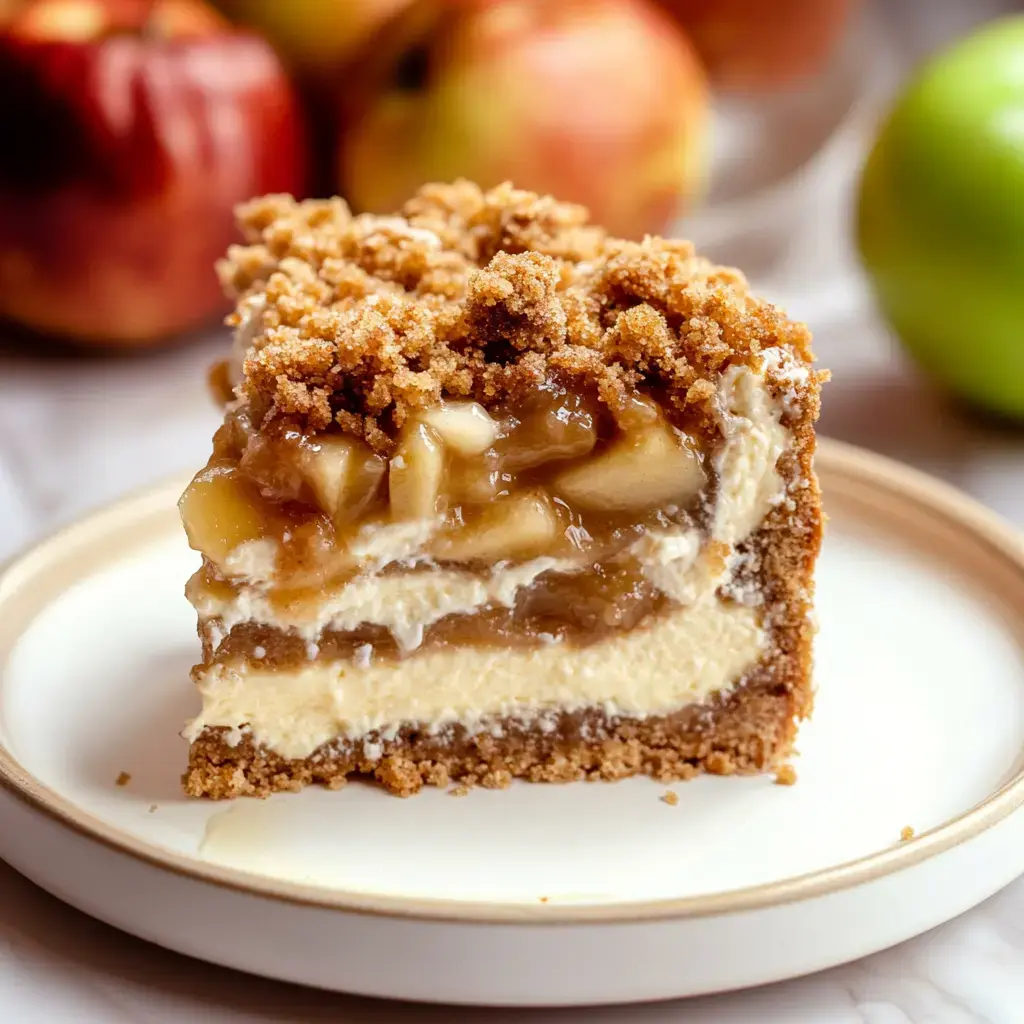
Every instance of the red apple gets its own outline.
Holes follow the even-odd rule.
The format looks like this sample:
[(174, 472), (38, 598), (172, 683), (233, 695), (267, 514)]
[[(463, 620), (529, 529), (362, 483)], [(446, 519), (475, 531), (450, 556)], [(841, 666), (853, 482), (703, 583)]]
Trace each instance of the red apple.
[(358, 208), (380, 212), (394, 209), (424, 181), (469, 177), (486, 187), (510, 180), (520, 187), (582, 203), (613, 232), (632, 237), (663, 229), (700, 186), (704, 161), (707, 96), (703, 71), (691, 47), (671, 19), (644, 0), (421, 0), (377, 45), (365, 65), (347, 76), (348, 104), (338, 151), (341, 192)]
[(857, 0), (658, 0), (677, 19), (691, 38), (705, 63), (715, 84), (725, 89), (756, 91), (790, 86), (820, 70), (826, 62)]
[(39, 0), (21, 12), (0, 36), (0, 285), (0, 316), (70, 340), (125, 346), (146, 344), (209, 321), (225, 308), (212, 265), (234, 239), (233, 205), (257, 193), (303, 189), (305, 152), (297, 100), (273, 50), (261, 38), (237, 32), (212, 9), (195, 0)]

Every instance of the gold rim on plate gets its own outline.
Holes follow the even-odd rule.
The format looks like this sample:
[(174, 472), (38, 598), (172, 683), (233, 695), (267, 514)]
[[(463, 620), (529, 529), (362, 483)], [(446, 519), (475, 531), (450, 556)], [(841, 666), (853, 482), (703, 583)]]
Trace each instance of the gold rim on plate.
[[(843, 863), (790, 878), (712, 894), (598, 905), (528, 904), (391, 896), (293, 883), (209, 863), (139, 840), (81, 809), (25, 771), (0, 738), (0, 786), (29, 807), (85, 837), (165, 871), (249, 895), (288, 903), (380, 916), (483, 923), (565, 924), (703, 917), (775, 906), (836, 892), (913, 866), (975, 837), (1024, 805), (1024, 767), (976, 806), (907, 842)], [(951, 486), (887, 458), (839, 442), (821, 440), (816, 463), (825, 496), (826, 511), (840, 507), (853, 522), (873, 523), (951, 566), (992, 605), (994, 613), (1010, 625), (1024, 648), (1024, 539), (999, 517)], [(0, 575), (0, 671), (29, 622), (57, 593), (133, 545), (162, 535), (186, 480), (176, 479), (128, 497), (50, 536), (7, 565)]]

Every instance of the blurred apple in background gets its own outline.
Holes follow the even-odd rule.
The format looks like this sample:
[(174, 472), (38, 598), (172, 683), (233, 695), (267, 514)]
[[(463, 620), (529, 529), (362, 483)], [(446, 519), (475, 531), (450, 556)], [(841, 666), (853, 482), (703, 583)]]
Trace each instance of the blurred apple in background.
[(27, 0), (0, 0), (0, 30), (4, 27), (25, 4)]
[(379, 212), (392, 211), (424, 181), (469, 177), (487, 187), (510, 179), (518, 186), (588, 205), (595, 219), (616, 233), (632, 237), (663, 230), (702, 184), (708, 99), (703, 69), (687, 40), (670, 18), (645, 0), (419, 0), (389, 30), (346, 80), (344, 123), (338, 150), (339, 188), (356, 208)]
[(303, 191), (305, 148), (297, 100), (275, 53), (263, 39), (239, 32), (199, 0), (38, 0), (18, 11), (0, 39), (0, 315), (30, 328), (84, 342), (135, 347), (210, 321), (225, 307), (212, 266), (235, 236), (232, 208), (239, 201), (266, 191)]
[(1024, 420), (1024, 15), (994, 21), (925, 64), (902, 94), (881, 130), (860, 182), (857, 235), (864, 263), (880, 304), (912, 356), (938, 381), (976, 406), (995, 413)]
[(304, 78), (323, 79), (342, 70), (387, 22), (410, 4), (413, 0), (216, 0), (218, 7), (236, 22), (256, 29), (269, 39), (291, 68)]
[(310, 132), (311, 177), (310, 184), (316, 195), (329, 195), (337, 191), (335, 168), (335, 143), (339, 113), (338, 95), (349, 88), (349, 65), (374, 47), (388, 31), (393, 20), (411, 5), (414, 0), (213, 0), (216, 6), (237, 24), (259, 32), (273, 45), (301, 91)]
[(841, 35), (856, 0), (658, 0), (679, 22), (693, 41), (715, 85), (729, 90), (758, 91), (792, 86), (823, 68)]

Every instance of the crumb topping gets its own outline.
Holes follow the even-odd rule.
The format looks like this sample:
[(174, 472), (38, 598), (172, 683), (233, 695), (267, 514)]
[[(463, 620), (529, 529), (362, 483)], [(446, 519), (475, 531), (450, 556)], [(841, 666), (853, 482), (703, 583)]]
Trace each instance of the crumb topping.
[[(489, 191), (463, 181), (424, 186), (396, 216), (352, 215), (342, 199), (296, 201), (288, 196), (270, 195), (242, 205), (237, 214), (247, 245), (233, 246), (217, 270), (242, 312), (260, 295), (259, 318), (236, 391), (262, 418), (284, 418), (314, 432), (336, 425), (386, 453), (409, 414), (449, 397), (471, 397), (487, 406), (516, 395), (553, 375), (593, 389), (614, 414), (626, 411), (629, 395), (637, 386), (656, 391), (661, 402), (698, 424), (712, 421), (713, 380), (729, 363), (754, 363), (765, 348), (783, 347), (804, 364), (812, 361), (809, 331), (751, 293), (742, 274), (697, 256), (690, 242), (650, 237), (639, 243), (613, 238), (589, 222), (586, 209), (502, 185)], [(238, 325), (244, 313), (236, 312), (228, 322)]]

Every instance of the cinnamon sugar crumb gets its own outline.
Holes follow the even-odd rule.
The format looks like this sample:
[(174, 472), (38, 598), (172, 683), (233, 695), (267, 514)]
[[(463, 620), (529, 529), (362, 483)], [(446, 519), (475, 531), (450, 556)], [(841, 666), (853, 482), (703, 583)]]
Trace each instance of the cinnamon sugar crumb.
[(804, 364), (811, 360), (809, 331), (751, 294), (742, 275), (697, 256), (689, 242), (649, 237), (638, 243), (614, 238), (590, 222), (586, 209), (504, 185), (487, 191), (465, 181), (424, 186), (396, 216), (352, 215), (342, 199), (297, 201), (288, 196), (270, 195), (240, 206), (237, 218), (248, 244), (232, 247), (217, 269), (227, 292), (238, 299), (261, 292), (266, 300), (261, 329), (247, 355), (237, 394), (263, 417), (283, 418), (315, 432), (335, 425), (386, 453), (409, 413), (453, 395), (493, 404), (554, 375), (588, 384), (614, 412), (639, 384), (657, 388), (664, 401), (699, 424), (710, 421), (715, 378), (728, 364), (756, 362), (762, 349), (782, 345)]
[(448, 796), (459, 797), (464, 797), (468, 795), (470, 791), (469, 787), (465, 785), (459, 785), (448, 791)]
[(796, 770), (792, 765), (787, 763), (780, 766), (776, 773), (774, 781), (776, 785), (787, 786), (791, 786), (795, 784), (798, 778)]
[(912, 840), (915, 836), (915, 829), (908, 825), (902, 828), (900, 835), (900, 842), (906, 842)]
[(130, 773), (123, 771), (121, 771), (118, 775), (115, 781), (115, 784), (120, 787), (127, 786), (131, 781), (132, 777)]
[(679, 799), (678, 794), (672, 790), (668, 790), (660, 797), (661, 801), (671, 806), (675, 806), (678, 805)]

